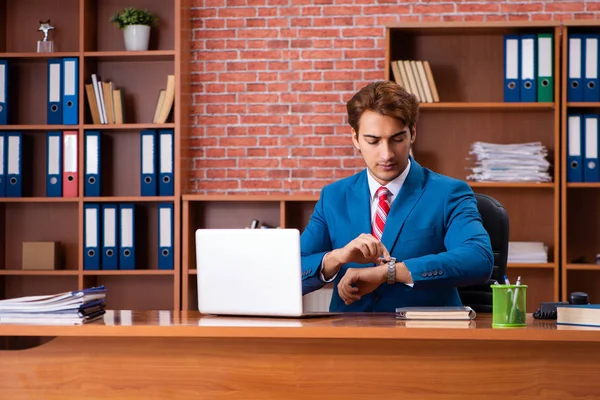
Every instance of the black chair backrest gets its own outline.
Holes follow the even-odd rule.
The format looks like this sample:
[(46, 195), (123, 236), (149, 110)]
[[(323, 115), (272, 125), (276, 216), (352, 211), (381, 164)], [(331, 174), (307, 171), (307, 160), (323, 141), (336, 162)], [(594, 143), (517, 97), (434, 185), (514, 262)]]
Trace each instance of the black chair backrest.
[(491, 278), (503, 283), (506, 274), (508, 254), (509, 234), (509, 221), (507, 213), (504, 207), (495, 199), (487, 195), (475, 193), (476, 201), (477, 199), (479, 213), (481, 214), (483, 225), (490, 238), (494, 257), (494, 269)]
[(503, 283), (507, 268), (509, 233), (509, 221), (507, 213), (503, 206), (495, 199), (487, 195), (474, 193), (478, 204), (478, 209), (482, 219), (483, 225), (490, 238), (494, 261), (494, 265), (490, 280), (479, 284), (458, 288), (459, 294), (464, 305), (472, 307), (477, 312), (492, 312), (492, 291), (490, 286), (495, 281)]

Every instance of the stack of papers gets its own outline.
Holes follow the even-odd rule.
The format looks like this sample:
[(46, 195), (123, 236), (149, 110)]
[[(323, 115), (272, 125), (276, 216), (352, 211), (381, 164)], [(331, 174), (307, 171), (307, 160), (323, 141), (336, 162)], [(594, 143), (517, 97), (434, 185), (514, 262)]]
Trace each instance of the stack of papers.
[(548, 247), (541, 242), (523, 242), (509, 241), (508, 263), (548, 263)]
[(80, 325), (100, 319), (105, 313), (105, 301), (106, 291), (104, 287), (100, 286), (77, 291), (67, 292), (52, 295), (30, 296), (10, 299), (0, 300), (0, 324), (32, 324), (55, 325)]
[(481, 142), (474, 142), (471, 147), (469, 159), (474, 160), (475, 166), (471, 169), (473, 173), (466, 178), (469, 180), (481, 182), (487, 181), (494, 182), (551, 182), (552, 179), (549, 172), (550, 164), (546, 159), (548, 152), (546, 148), (538, 142), (515, 144), (496, 144)]

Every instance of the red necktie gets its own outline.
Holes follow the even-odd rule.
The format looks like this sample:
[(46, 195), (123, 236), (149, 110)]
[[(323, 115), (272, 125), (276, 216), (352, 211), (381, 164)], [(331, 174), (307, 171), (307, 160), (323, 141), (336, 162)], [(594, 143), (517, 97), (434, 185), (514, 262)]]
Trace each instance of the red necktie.
[(376, 196), (378, 197), (378, 201), (377, 210), (375, 214), (374, 223), (372, 229), (373, 236), (380, 240), (383, 232), (387, 217), (390, 207), (388, 200), (388, 196), (389, 192), (385, 187), (380, 187), (376, 192)]

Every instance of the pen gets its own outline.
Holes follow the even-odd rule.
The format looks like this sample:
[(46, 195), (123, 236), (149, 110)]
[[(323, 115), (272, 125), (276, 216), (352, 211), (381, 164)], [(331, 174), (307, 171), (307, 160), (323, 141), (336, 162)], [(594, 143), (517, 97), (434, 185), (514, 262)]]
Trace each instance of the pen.
[[(507, 275), (504, 275), (504, 284), (506, 285), (510, 285), (509, 279), (508, 279)], [(512, 291), (509, 287), (507, 290), (507, 293), (512, 294)]]
[[(509, 318), (509, 322), (513, 322), (514, 320), (514, 314), (516, 310), (517, 306), (518, 296), (519, 289), (516, 287), (514, 292), (512, 301), (512, 305), (510, 314)], [(519, 275), (516, 282), (516, 286), (520, 286), (521, 278)]]

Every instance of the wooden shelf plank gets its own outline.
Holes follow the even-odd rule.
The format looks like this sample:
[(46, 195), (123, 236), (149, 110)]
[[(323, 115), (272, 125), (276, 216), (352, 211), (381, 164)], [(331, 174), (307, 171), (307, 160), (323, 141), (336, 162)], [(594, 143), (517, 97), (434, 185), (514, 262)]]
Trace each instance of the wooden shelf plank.
[(173, 196), (104, 196), (100, 197), (83, 197), (83, 202), (173, 202), (176, 198)]
[(566, 267), (567, 270), (583, 270), (600, 271), (600, 265), (592, 264), (567, 264)]
[(600, 107), (600, 102), (568, 102), (567, 105), (567, 107), (590, 108), (596, 108)]
[(592, 182), (584, 183), (578, 183), (572, 182), (574, 183), (567, 183), (567, 188), (600, 188), (600, 183), (590, 183)]
[(550, 189), (555, 188), (555, 183), (535, 183), (513, 182), (466, 182), (473, 188), (525, 188), (546, 189)]
[(135, 270), (84, 270), (82, 275), (89, 276), (172, 276), (175, 274), (174, 270), (143, 269), (139, 269)]
[(76, 197), (16, 197), (0, 197), (0, 203), (77, 203), (79, 199)]
[(81, 125), (54, 125), (36, 124), (32, 124), (18, 125), (12, 124), (10, 125), (0, 125), (0, 130), (5, 131), (30, 131), (34, 130), (45, 131), (51, 131), (55, 130), (59, 131), (70, 130), (78, 130)]
[(78, 276), (78, 270), (33, 270), (11, 269), (0, 269), (0, 275), (21, 276)]
[(318, 195), (313, 196), (309, 195), (288, 195), (284, 194), (264, 195), (247, 195), (243, 194), (239, 195), (212, 195), (192, 194), (182, 195), (182, 201), (275, 201), (318, 201)]
[(197, 275), (197, 269), (191, 269), (188, 271), (189, 275)]
[(173, 123), (158, 124), (148, 123), (130, 123), (128, 124), (98, 124), (100, 125), (88, 124), (84, 125), (84, 129), (89, 130), (129, 130), (152, 129), (169, 129), (175, 128), (175, 124)]
[(152, 50), (148, 51), (108, 51), (84, 52), (84, 58), (95, 58), (104, 61), (123, 61), (127, 62), (136, 61), (163, 61), (174, 60), (175, 54), (176, 54), (175, 50)]
[(447, 109), (470, 110), (482, 109), (486, 110), (493, 109), (509, 109), (517, 111), (538, 110), (553, 110), (555, 107), (555, 103), (546, 102), (542, 103), (525, 103), (517, 102), (519, 103), (501, 102), (440, 102), (438, 103), (420, 103), (419, 107), (423, 109)]
[(507, 266), (509, 268), (526, 268), (545, 269), (551, 269), (555, 268), (555, 264), (553, 263), (508, 263)]
[(303, 194), (299, 195), (295, 195), (284, 197), (281, 200), (292, 202), (295, 201), (304, 202), (302, 201), (310, 202), (314, 201), (315, 202), (319, 200), (319, 195), (310, 195)]
[(32, 59), (42, 59), (40, 60), (52, 58), (71, 57), (77, 57), (81, 56), (79, 52), (60, 52), (48, 53), (26, 52), (11, 52), (7, 53), (3, 53), (1, 57), (4, 58)]

